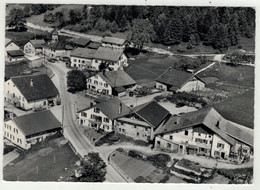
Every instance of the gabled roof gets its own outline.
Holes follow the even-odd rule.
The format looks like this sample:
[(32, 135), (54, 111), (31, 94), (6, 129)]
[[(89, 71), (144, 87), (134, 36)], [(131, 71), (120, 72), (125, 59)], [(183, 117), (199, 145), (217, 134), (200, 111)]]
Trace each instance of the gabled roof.
[(5, 47), (6, 47), (11, 43), (13, 42), (14, 43), (18, 46), (20, 47), (20, 45), (16, 42), (13, 40), (9, 38), (5, 38)]
[(107, 48), (103, 47), (99, 47), (95, 54), (95, 58), (97, 59), (109, 61), (117, 62), (123, 53), (123, 50), (117, 49)]
[(79, 37), (81, 38), (76, 39), (73, 43), (78, 46), (85, 47), (91, 42), (91, 40), (87, 38)]
[(87, 45), (88, 48), (97, 50), (101, 45), (101, 43), (95, 42), (89, 42), (91, 43)]
[(37, 48), (42, 48), (43, 44), (45, 44), (45, 41), (43, 40), (30, 40), (27, 42), (31, 42), (34, 47)]
[[(45, 74), (41, 74), (41, 75), (20, 76), (12, 77), (11, 79), (16, 86), (23, 95), (28, 102), (35, 101), (33, 100), (38, 100), (47, 98), (51, 98), (57, 96), (59, 93), (57, 89), (49, 77)], [(31, 86), (30, 82), (31, 80), (33, 81), (33, 85)]]
[(112, 71), (99, 73), (98, 75), (108, 83), (112, 88), (117, 87), (121, 87), (125, 86), (132, 85), (136, 84), (136, 81), (129, 76), (126, 72), (122, 70), (117, 70), (119, 71)]
[(19, 57), (24, 56), (24, 55), (23, 51), (19, 50), (10, 50), (12, 51), (7, 51), (7, 54), (12, 57)]
[(194, 77), (196, 77), (191, 73), (184, 71), (178, 70), (171, 68), (172, 69), (168, 69), (158, 77), (154, 80), (156, 81), (164, 84), (171, 85), (170, 90), (174, 90), (173, 91), (182, 87), (183, 85)]
[[(119, 117), (129, 114), (131, 111), (129, 107), (128, 107), (122, 102), (117, 98), (116, 97), (105, 101), (100, 102), (102, 103), (97, 103), (96, 105), (80, 110), (77, 112), (81, 112), (87, 110), (88, 110), (95, 107), (100, 109), (101, 112), (106, 115), (109, 119), (113, 120)], [(119, 113), (120, 104), (122, 107), (121, 113)]]
[(134, 108), (133, 107), (133, 112), (135, 113), (151, 125), (155, 128), (157, 128), (164, 120), (170, 113), (169, 111), (164, 108), (156, 102), (154, 101), (152, 101), (138, 106)]
[(57, 129), (57, 130), (61, 129), (61, 124), (57, 119), (52, 113), (51, 111), (47, 110), (46, 111), (38, 112), (33, 113), (24, 115), (18, 117), (14, 117), (13, 120), (25, 135), (26, 137), (31, 136), (32, 136), (48, 131)]
[(229, 122), (229, 121), (225, 120), (214, 108), (205, 108), (203, 109), (186, 113), (179, 116), (172, 116), (165, 125), (159, 128), (155, 133), (158, 134), (162, 134), (169, 133), (181, 130), (202, 124), (210, 129), (221, 137), (228, 142), (233, 145), (235, 144), (235, 140), (234, 137), (237, 139), (242, 141), (240, 134), (244, 134), (245, 133), (240, 131), (243, 129), (239, 129), (240, 132), (236, 132), (232, 131), (231, 127), (227, 127)]
[(93, 59), (96, 52), (96, 50), (85, 48), (77, 48), (71, 52), (71, 56), (80, 57), (82, 58)]
[(105, 36), (107, 37), (105, 37), (102, 39), (102, 43), (109, 43), (119, 45), (124, 45), (124, 44), (126, 41), (126, 39), (111, 37)]

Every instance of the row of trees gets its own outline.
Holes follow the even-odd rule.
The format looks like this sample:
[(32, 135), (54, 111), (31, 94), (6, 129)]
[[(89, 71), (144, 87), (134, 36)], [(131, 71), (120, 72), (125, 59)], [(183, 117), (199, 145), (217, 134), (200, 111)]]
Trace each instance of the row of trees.
[[(107, 31), (116, 32), (124, 32), (129, 31), (129, 40), (134, 41), (140, 48), (145, 43), (151, 42), (169, 45), (178, 44), (182, 42), (189, 42), (189, 47), (198, 46), (201, 42), (205, 45), (211, 46), (217, 49), (226, 49), (237, 44), (240, 37), (245, 37), (250, 38), (254, 36), (255, 30), (255, 9), (246, 7), (180, 7), (158, 6), (130, 6), (98, 5), (91, 6), (83, 5), (81, 9), (63, 9), (54, 13), (47, 10), (51, 10), (58, 5), (27, 5), (23, 10), (19, 10), (19, 14), (9, 13), (13, 19), (9, 19), (7, 23), (11, 25), (18, 20), (23, 22), (21, 11), (24, 12), (24, 17), (28, 16), (27, 13), (32, 14), (38, 14), (45, 11), (44, 21), (48, 23), (54, 23), (59, 27), (64, 27), (68, 29), (83, 32), (95, 29), (103, 32)], [(32, 9), (36, 7), (38, 9)]]

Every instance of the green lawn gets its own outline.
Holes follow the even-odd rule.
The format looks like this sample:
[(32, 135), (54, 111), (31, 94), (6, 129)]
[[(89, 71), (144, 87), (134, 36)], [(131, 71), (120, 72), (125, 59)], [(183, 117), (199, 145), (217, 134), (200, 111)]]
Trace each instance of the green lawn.
[(161, 55), (153, 53), (145, 53), (134, 57), (136, 59), (134, 60), (129, 60), (129, 65), (125, 70), (130, 76), (140, 84), (145, 84), (153, 82), (154, 80), (168, 68), (173, 66), (175, 61), (179, 59), (173, 56)]
[(65, 178), (69, 177), (72, 174), (75, 162), (79, 159), (74, 153), (68, 144), (63, 145), (58, 147), (54, 142), (51, 143), (45, 143), (46, 145), (36, 150), (32, 150), (28, 153), (25, 153), (25, 157), (21, 160), (16, 163), (12, 166), (8, 165), (3, 170), (3, 179), (7, 181), (18, 181), (16, 180), (23, 181), (57, 181), (61, 176)]

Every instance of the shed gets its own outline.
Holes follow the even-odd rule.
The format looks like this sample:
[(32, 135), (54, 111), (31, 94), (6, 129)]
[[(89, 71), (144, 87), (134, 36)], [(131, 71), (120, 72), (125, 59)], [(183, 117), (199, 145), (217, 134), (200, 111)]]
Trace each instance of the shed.
[(41, 57), (37, 56), (33, 56), (31, 57), (26, 57), (28, 60), (28, 65), (30, 68), (34, 68), (41, 67), (43, 65), (43, 61)]

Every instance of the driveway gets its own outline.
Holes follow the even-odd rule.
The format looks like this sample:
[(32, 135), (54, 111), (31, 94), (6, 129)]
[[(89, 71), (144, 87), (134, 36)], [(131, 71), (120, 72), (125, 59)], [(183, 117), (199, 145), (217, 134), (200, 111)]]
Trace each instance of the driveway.
[[(92, 146), (89, 140), (80, 130), (79, 126), (76, 121), (75, 106), (75, 100), (73, 99), (73, 95), (67, 92), (67, 88), (66, 83), (67, 85), (67, 78), (66, 80), (67, 72), (70, 70), (62, 63), (57, 63), (49, 63), (48, 66), (49, 67), (54, 71), (58, 78), (60, 82), (60, 92), (62, 103), (63, 108), (64, 106), (64, 134), (65, 138), (69, 140), (74, 148), (75, 148), (77, 153), (82, 157), (90, 152), (95, 151), (93, 152), (98, 152), (96, 148)], [(102, 156), (104, 155), (100, 151), (100, 155), (107, 164), (107, 169), (106, 182), (126, 182), (111, 165), (108, 164), (107, 157)]]

